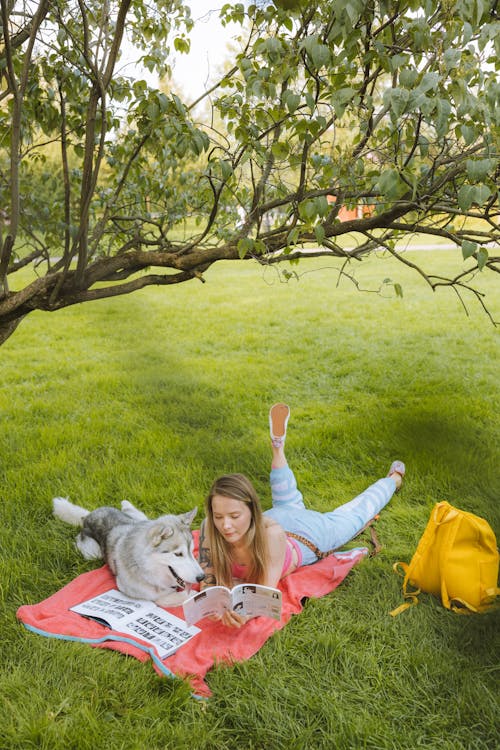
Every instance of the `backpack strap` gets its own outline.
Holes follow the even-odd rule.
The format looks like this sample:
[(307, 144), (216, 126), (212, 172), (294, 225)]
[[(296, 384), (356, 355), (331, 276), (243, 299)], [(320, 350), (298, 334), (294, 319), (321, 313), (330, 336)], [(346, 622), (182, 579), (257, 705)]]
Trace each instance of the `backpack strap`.
[(455, 612), (459, 612), (463, 613), (466, 609), (468, 612), (477, 613), (478, 609), (474, 607), (470, 604), (464, 600), (456, 597), (448, 601), (449, 605), (449, 609)]
[(392, 616), (395, 617), (418, 603), (418, 596), (421, 592), (420, 588), (413, 591), (408, 591), (407, 587), (408, 581), (409, 564), (402, 562), (395, 562), (392, 569), (401, 576), (404, 576), (403, 587), (403, 595), (406, 601), (401, 605), (388, 613)]
[[(449, 601), (450, 609), (455, 612), (462, 613), (466, 610), (472, 613), (477, 613), (483, 610), (474, 607), (466, 601), (457, 597), (455, 597)], [(485, 590), (485, 594), (489, 596), (493, 599), (500, 594), (500, 588), (495, 587)], [(498, 609), (498, 605), (492, 603), (491, 605), (487, 605), (493, 609)]]

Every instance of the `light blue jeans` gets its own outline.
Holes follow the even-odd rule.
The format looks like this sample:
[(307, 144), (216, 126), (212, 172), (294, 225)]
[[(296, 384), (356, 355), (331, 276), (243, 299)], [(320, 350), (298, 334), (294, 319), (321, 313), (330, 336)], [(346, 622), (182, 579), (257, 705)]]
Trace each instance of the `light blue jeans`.
[[(331, 511), (322, 513), (305, 507), (302, 494), (298, 489), (292, 470), (287, 466), (282, 468), (272, 469), (270, 475), (272, 498), (272, 508), (263, 513), (277, 521), (285, 531), (297, 533), (308, 539), (323, 552), (340, 548), (358, 534), (369, 521), (373, 519), (390, 500), (397, 488), (394, 479), (387, 477), (379, 480), (355, 498)], [(302, 565), (308, 565), (317, 561), (316, 555), (302, 543), (298, 542), (302, 555)]]

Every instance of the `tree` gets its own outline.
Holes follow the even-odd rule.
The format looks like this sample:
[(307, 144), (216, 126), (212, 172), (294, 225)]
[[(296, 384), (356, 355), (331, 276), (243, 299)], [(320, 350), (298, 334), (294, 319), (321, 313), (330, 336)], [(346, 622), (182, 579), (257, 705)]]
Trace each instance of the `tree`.
[[(190, 9), (182, 0), (98, 0), (1, 0), (0, 187), (0, 341), (4, 341), (31, 310), (53, 311), (73, 304), (128, 293), (152, 284), (169, 285), (200, 278), (219, 259), (253, 259), (266, 265), (326, 254), (343, 260), (341, 272), (351, 277), (350, 267), (380, 248), (421, 274), (433, 289), (449, 285), (461, 298), (467, 289), (489, 310), (473, 283), (476, 273), (499, 272), (499, 241), (500, 25), (496, 1), (470, 0), (419, 1), (413, 0), (287, 0), (225, 5), (220, 22), (236, 21), (242, 24), (242, 46), (229, 71), (203, 97), (211, 104), (206, 122), (196, 122), (197, 106), (120, 74), (120, 52), (126, 28), (149, 68), (167, 72), (171, 43), (178, 51), (189, 49)], [(462, 273), (448, 278), (432, 276), (397, 250), (396, 239), (416, 232), (442, 237), (456, 244), (465, 259)], [(30, 263), (37, 276), (23, 285), (8, 282)], [(366, 206), (353, 220), (340, 221), (342, 207)], [(356, 232), (357, 248), (346, 253), (341, 237)]]

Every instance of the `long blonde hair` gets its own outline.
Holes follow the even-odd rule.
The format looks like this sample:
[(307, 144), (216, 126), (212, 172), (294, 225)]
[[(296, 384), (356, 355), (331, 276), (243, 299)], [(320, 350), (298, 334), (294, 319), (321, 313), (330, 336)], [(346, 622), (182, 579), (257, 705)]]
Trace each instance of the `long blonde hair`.
[(211, 547), (211, 560), (217, 584), (233, 587), (231, 547), (215, 526), (213, 517), (212, 500), (217, 495), (234, 499), (243, 502), (249, 509), (251, 513), (250, 525), (245, 540), (251, 554), (252, 562), (248, 575), (251, 582), (260, 583), (264, 581), (266, 564), (268, 559), (267, 538), (265, 532), (264, 519), (259, 499), (253, 485), (247, 477), (241, 474), (227, 474), (215, 480), (206, 499), (205, 506), (207, 532)]

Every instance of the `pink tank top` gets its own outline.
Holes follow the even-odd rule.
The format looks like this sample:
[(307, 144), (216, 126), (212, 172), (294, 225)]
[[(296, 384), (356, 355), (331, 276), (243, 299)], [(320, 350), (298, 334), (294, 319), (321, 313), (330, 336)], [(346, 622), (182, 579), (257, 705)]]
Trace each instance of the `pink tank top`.
[[(302, 556), (301, 551), (297, 543), (293, 538), (287, 537), (286, 540), (286, 550), (281, 576), (282, 579), (287, 573), (292, 563), (293, 557), (293, 550), (295, 549), (297, 556), (297, 567), (300, 567), (302, 560)], [(247, 565), (239, 565), (233, 562), (232, 569), (232, 576), (235, 578), (244, 580), (247, 574)]]

